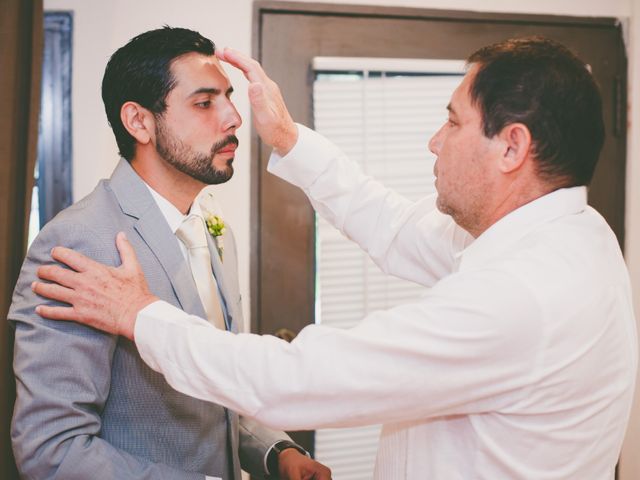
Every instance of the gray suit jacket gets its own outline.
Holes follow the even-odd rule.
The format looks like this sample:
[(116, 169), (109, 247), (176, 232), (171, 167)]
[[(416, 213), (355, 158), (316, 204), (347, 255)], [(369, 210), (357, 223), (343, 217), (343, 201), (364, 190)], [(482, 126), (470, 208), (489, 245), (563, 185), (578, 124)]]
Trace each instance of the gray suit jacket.
[[(135, 249), (152, 293), (194, 315), (205, 316), (194, 282), (176, 239), (145, 185), (126, 161), (121, 160), (109, 181), (102, 181), (90, 195), (64, 211), (44, 227), (27, 254), (14, 294), (8, 318), (15, 324), (14, 370), (17, 384), (17, 396), (12, 425), (13, 449), (22, 477), (32, 479), (203, 479), (203, 474), (240, 480), (240, 464), (251, 473), (261, 477), (264, 453), (278, 439), (289, 438), (282, 432), (271, 432), (217, 405), (185, 396), (175, 391), (140, 359), (134, 343), (70, 322), (47, 321), (35, 314), (34, 308), (44, 300), (32, 294), (30, 286), (40, 265), (51, 263), (50, 250), (55, 245), (68, 246), (100, 262), (114, 266), (120, 263), (115, 243), (115, 233), (124, 231)], [(235, 332), (242, 321), (235, 246), (231, 232), (227, 229), (223, 264), (211, 241), (212, 265), (223, 297), (226, 320)]]

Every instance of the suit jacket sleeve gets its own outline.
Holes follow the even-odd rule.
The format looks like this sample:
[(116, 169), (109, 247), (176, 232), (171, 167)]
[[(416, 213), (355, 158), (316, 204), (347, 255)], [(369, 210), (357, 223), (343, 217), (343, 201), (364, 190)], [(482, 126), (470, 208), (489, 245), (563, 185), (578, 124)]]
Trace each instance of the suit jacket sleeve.
[(120, 264), (115, 245), (101, 245), (90, 229), (74, 222), (54, 221), (45, 227), (32, 246), (23, 265), (14, 293), (9, 319), (15, 326), (14, 370), (16, 378), (17, 397), (14, 412), (11, 435), (16, 462), (23, 478), (40, 479), (203, 479), (203, 474), (184, 472), (134, 456), (116, 448), (101, 438), (101, 414), (110, 390), (111, 364), (117, 338), (72, 322), (45, 321), (34, 312), (35, 307), (46, 302), (34, 294), (29, 286), (35, 279), (38, 266), (51, 263), (50, 250), (53, 246), (64, 245), (77, 250), (98, 261), (111, 265)]
[(239, 433), (240, 443), (239, 455), (243, 470), (258, 478), (263, 478), (266, 474), (264, 462), (265, 456), (273, 444), (281, 440), (292, 440), (286, 433), (269, 429), (252, 419), (247, 417), (240, 417)]

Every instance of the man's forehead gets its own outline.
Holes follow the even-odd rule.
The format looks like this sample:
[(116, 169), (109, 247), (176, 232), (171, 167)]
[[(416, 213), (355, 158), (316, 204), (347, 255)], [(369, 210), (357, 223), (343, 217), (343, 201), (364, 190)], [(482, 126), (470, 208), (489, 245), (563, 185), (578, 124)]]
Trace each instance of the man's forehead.
[(450, 113), (455, 114), (460, 110), (460, 105), (463, 98), (461, 98), (464, 93), (465, 88), (462, 81), (456, 88), (453, 92), (451, 96), (450, 100), (446, 108)]
[(217, 57), (200, 54), (195, 52), (183, 55), (175, 59), (171, 65), (171, 71), (176, 83), (175, 87), (183, 87), (188, 89), (199, 88), (214, 88), (221, 89), (226, 91), (230, 86), (230, 82), (226, 73)]
[(471, 103), (470, 89), (476, 74), (476, 70), (475, 65), (472, 65), (462, 79), (461, 83), (458, 85), (452, 94), (451, 99), (447, 107), (448, 110), (455, 113), (464, 106)]
[(189, 63), (193, 62), (213, 64), (220, 66), (220, 62), (218, 58), (214, 55), (210, 55), (197, 52), (187, 52), (175, 58), (173, 61), (174, 64)]

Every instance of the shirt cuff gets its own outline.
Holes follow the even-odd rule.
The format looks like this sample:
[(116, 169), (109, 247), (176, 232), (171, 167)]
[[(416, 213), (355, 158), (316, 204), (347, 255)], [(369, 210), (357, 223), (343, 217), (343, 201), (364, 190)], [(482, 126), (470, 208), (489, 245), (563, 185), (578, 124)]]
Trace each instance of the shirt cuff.
[(296, 124), (298, 131), (298, 139), (293, 148), (283, 157), (272, 151), (267, 169), (271, 173), (289, 182), (302, 188), (308, 188), (324, 172), (335, 157), (343, 155), (341, 150), (326, 138), (314, 131), (300, 124)]

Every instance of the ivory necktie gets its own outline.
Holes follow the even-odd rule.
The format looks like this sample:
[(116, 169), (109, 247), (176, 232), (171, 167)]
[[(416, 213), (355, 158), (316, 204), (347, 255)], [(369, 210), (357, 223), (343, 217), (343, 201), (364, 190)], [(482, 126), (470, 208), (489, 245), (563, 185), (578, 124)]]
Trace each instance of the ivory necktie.
[(202, 218), (196, 215), (189, 215), (180, 226), (176, 232), (176, 236), (183, 242), (187, 249), (190, 268), (202, 303), (209, 321), (218, 328), (224, 330), (225, 326), (224, 316), (218, 293), (216, 281), (212, 271), (210, 253), (208, 247), (204, 222)]

